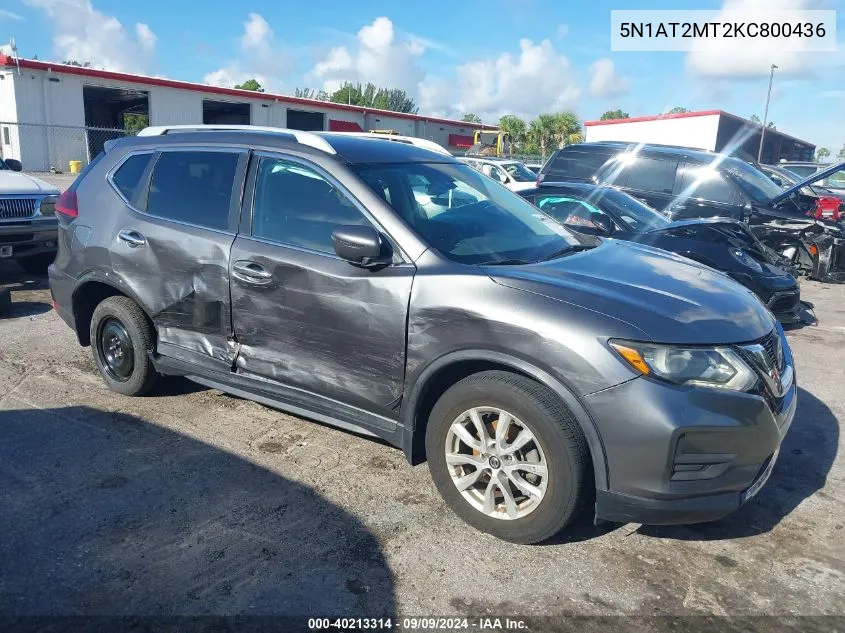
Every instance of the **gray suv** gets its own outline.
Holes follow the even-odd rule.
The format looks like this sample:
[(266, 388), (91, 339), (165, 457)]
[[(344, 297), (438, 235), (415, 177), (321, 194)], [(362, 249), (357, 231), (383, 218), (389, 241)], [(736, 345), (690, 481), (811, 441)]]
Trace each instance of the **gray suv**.
[(780, 326), (754, 295), (724, 275), (673, 254), (627, 242), (576, 235), (509, 190), (452, 158), (388, 139), (264, 129), (152, 128), (137, 137), (111, 142), (56, 204), (60, 224), (58, 256), (48, 271), (56, 309), (92, 354), (106, 384), (122, 395), (146, 393), (159, 376), (175, 375), (314, 420), (385, 440), (402, 449), (413, 464), (427, 459), (432, 477), (448, 505), (469, 524), (509, 541), (528, 543), (546, 540), (567, 525), (588, 500), (594, 500), (596, 517), (616, 522), (677, 523), (715, 520), (738, 508), (766, 483), (797, 406), (792, 354)]

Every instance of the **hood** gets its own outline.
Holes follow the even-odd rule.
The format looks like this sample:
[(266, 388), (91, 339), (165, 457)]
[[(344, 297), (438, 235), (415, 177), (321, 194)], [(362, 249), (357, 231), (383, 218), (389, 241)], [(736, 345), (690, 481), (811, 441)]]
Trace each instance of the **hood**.
[(529, 182), (511, 182), (506, 185), (508, 189), (517, 192), (524, 192), (536, 188), (536, 181), (531, 181)]
[(18, 172), (4, 170), (0, 172), (0, 195), (59, 195), (59, 190), (55, 187), (41, 180), (25, 174)]
[(773, 329), (775, 320), (753, 293), (723, 274), (682, 257), (635, 243), (607, 239), (594, 249), (531, 265), (490, 267), (486, 270), (496, 282), (602, 313), (638, 328), (655, 342), (690, 344), (717, 344), (747, 342), (761, 338)]
[(845, 167), (845, 161), (831, 165), (831, 166), (825, 169), (817, 172), (807, 178), (784, 190), (781, 193), (770, 200), (770, 204), (777, 204), (805, 186), (809, 185), (823, 179), (832, 174), (837, 172)]

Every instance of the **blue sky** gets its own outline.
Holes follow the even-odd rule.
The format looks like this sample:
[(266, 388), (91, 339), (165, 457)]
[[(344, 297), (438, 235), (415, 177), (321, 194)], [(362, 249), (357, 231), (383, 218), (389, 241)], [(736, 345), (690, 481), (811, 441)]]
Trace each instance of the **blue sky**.
[[(694, 109), (723, 109), (745, 117), (763, 114), (771, 58), (749, 54), (740, 63), (714, 50), (695, 59), (682, 52), (635, 53), (610, 51), (610, 9), (677, 9), (677, 1), (564, 3), (544, 0), (429, 1), (424, 3), (386, 2), (238, 2), (205, 0), (199, 12), (195, 3), (154, 0), (137, 3), (114, 0), (4, 0), (0, 9), (0, 44), (15, 36), (20, 56), (87, 61), (98, 67), (229, 86), (253, 75), (273, 92), (292, 93), (295, 87), (331, 88), (348, 79), (404, 88), (415, 97), (423, 113), (455, 117), (472, 110), (493, 123), (503, 113), (515, 113), (528, 118), (543, 110), (572, 109), (584, 120), (598, 118), (605, 110), (619, 107), (635, 116), (661, 113), (676, 105)], [(783, 69), (776, 77), (769, 118), (783, 131), (838, 151), (845, 141), (845, 57), (841, 43), (836, 53), (791, 53), (776, 60)], [(728, 6), (764, 10), (775, 8), (838, 8), (839, 41), (845, 41), (845, 3), (841, 0), (700, 0), (683, 8), (718, 9)]]

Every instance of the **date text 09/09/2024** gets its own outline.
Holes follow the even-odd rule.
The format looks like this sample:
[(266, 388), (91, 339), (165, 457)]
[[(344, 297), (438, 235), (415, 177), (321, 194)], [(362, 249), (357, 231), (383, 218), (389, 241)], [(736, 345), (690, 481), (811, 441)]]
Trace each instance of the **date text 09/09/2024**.
[(825, 24), (808, 22), (789, 23), (773, 22), (656, 22), (621, 22), (619, 35), (623, 38), (741, 38), (759, 38), (776, 37), (823, 38), (826, 34)]
[(478, 618), (452, 617), (407, 617), (403, 618), (309, 618), (307, 627), (311, 630), (399, 630), (405, 631), (420, 630), (457, 631), (470, 630), (487, 631), (528, 630), (527, 621), (517, 618), (482, 617)]

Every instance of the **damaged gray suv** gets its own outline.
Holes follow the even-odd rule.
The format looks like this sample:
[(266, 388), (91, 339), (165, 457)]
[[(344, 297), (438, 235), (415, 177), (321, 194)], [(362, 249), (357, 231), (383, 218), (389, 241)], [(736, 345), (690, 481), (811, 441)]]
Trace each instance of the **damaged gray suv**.
[(575, 235), (511, 191), (448, 156), (391, 139), (273, 129), (200, 128), (149, 128), (137, 137), (112, 141), (56, 204), (60, 224), (58, 254), (48, 273), (55, 307), (84, 346), (90, 345), (96, 365), (108, 387), (127, 396), (147, 392), (159, 376), (176, 375), (310, 419), (382, 439), (402, 449), (412, 464), (427, 459), (433, 479), (450, 509), (476, 528), (514, 542), (535, 543), (556, 534), (590, 501), (601, 520), (665, 524), (715, 520), (738, 508), (766, 483), (797, 406), (792, 354), (780, 326), (754, 295), (724, 275), (679, 256), (628, 242)]

